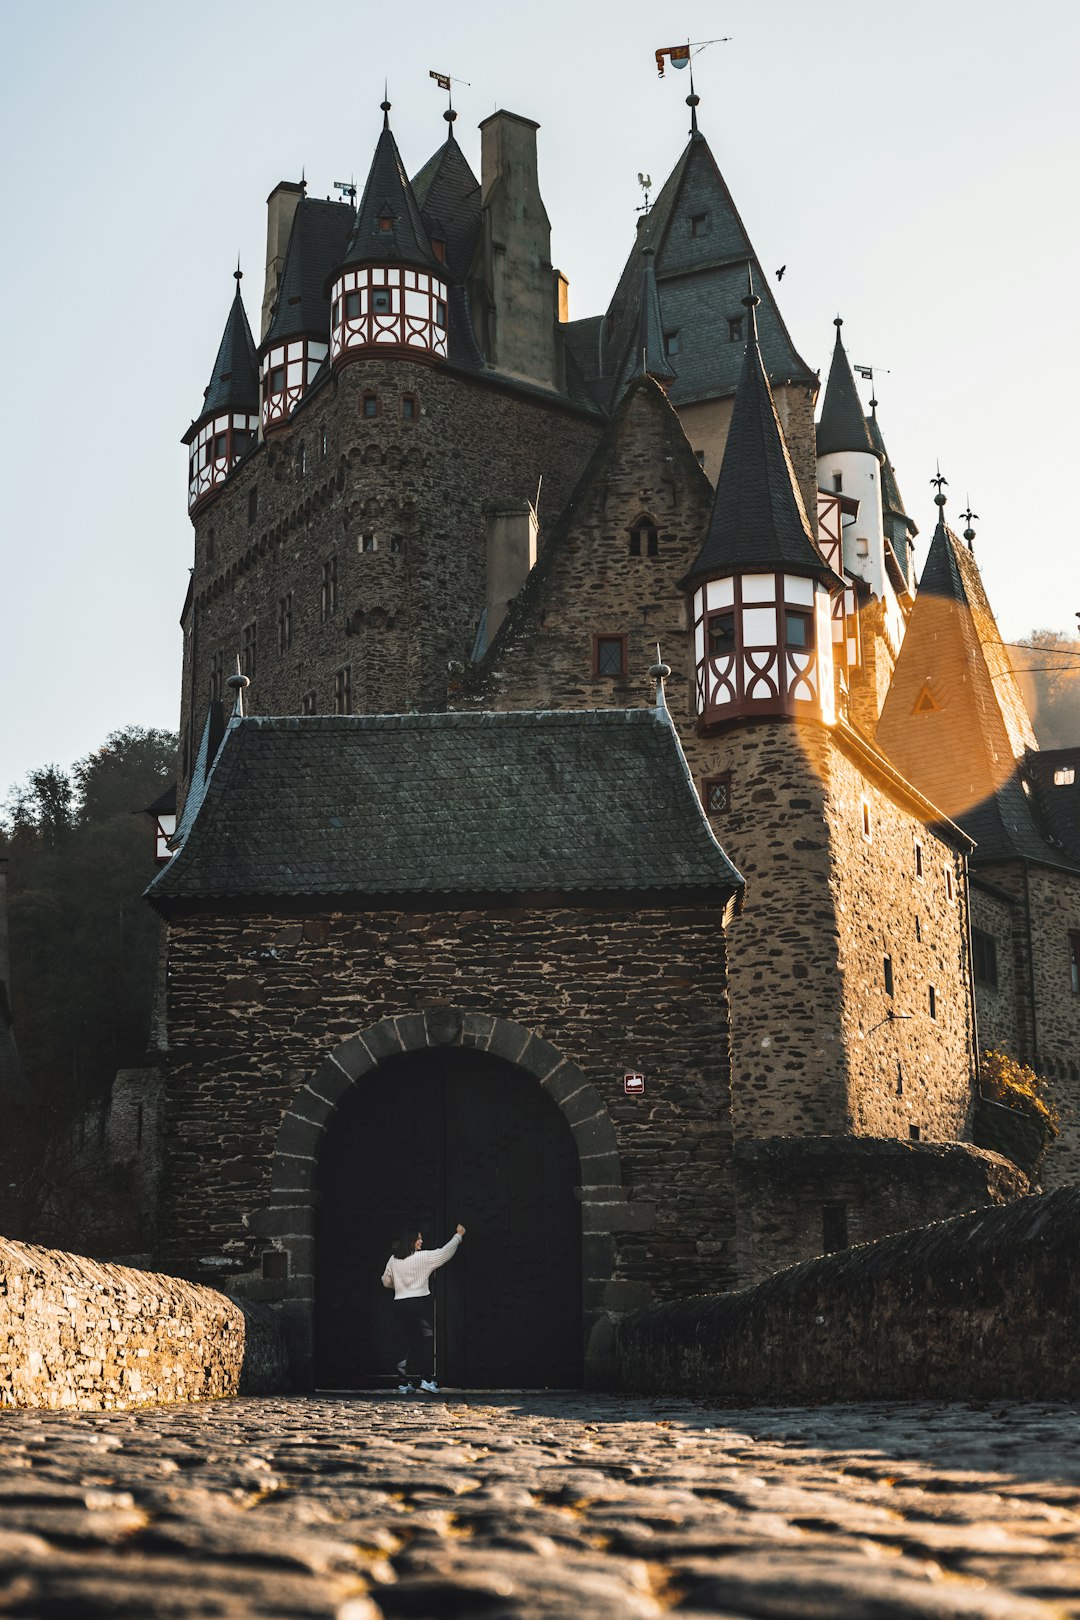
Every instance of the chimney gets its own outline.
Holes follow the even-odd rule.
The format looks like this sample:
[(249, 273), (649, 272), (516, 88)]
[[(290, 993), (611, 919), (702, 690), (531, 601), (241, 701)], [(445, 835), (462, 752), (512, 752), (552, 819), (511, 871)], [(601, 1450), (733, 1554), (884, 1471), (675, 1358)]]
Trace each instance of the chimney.
[(265, 337), (272, 315), (296, 209), (305, 192), (304, 183), (282, 181), (276, 186), (267, 199), (268, 216), (266, 266), (260, 337), (260, 343)]
[(489, 647), (507, 614), (510, 602), (516, 597), (536, 561), (538, 527), (535, 509), (526, 501), (487, 509), (487, 643)]
[(538, 186), (536, 138), (537, 122), (500, 110), (481, 123), (482, 226), (475, 269), (485, 288), (491, 309), (487, 359), (498, 371), (550, 389), (557, 386), (550, 247), (550, 224)]

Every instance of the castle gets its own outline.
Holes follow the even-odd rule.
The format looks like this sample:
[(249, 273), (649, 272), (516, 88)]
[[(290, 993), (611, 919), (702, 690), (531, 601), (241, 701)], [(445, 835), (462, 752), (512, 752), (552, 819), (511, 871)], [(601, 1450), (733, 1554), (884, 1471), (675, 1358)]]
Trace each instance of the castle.
[[(825, 393), (795, 347), (697, 118), (686, 148), (637, 230), (607, 312), (572, 322), (537, 180), (535, 123), (505, 111), (484, 119), (479, 181), (448, 126), (445, 141), (410, 181), (394, 139), (387, 105), (360, 203), (320, 201), (288, 181), (270, 193), (266, 281), (257, 343), (237, 285), (204, 401), (186, 434), (195, 561), (185, 606), (178, 829), (148, 897), (166, 920), (168, 973), (159, 1056), (165, 1105), (160, 1262), (273, 1304), (289, 1318), (299, 1377), (355, 1384), (390, 1362), (370, 1283), (399, 1220), (470, 1225), (464, 1263), (444, 1285), (446, 1376), (464, 1384), (601, 1379), (615, 1315), (651, 1300), (739, 1286), (793, 1261), (1017, 1195), (1029, 1185), (977, 1090), (979, 1050), (994, 1044), (1052, 1074), (1071, 1105), (1080, 1025), (1080, 750), (1041, 755), (970, 550), (946, 524), (944, 493), (920, 579), (914, 539), (875, 409), (865, 415), (838, 328)], [(1046, 1179), (1074, 1175), (1077, 1150), (1065, 1139)]]

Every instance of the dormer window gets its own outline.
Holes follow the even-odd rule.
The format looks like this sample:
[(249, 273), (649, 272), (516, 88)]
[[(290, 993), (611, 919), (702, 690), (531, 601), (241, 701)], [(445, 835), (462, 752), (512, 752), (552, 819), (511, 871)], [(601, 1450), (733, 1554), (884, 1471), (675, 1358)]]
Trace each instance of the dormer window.
[(665, 352), (669, 357), (680, 353), (681, 346), (680, 337), (680, 333), (678, 329), (669, 331), (664, 333), (664, 342)]
[(729, 342), (741, 342), (743, 339), (743, 327), (744, 319), (741, 315), (728, 318)]
[(394, 217), (390, 212), (385, 211), (379, 216), (378, 225), (380, 233), (387, 233), (392, 232), (394, 225)]
[(691, 236), (696, 238), (703, 236), (708, 233), (709, 225), (709, 216), (707, 211), (690, 216)]
[(439, 238), (432, 238), (432, 248), (436, 259), (440, 262), (445, 262), (446, 252), (446, 245), (445, 241)]
[(1075, 780), (1075, 769), (1071, 767), (1064, 767), (1054, 771), (1053, 776), (1053, 782), (1055, 786), (1070, 786), (1074, 784)]

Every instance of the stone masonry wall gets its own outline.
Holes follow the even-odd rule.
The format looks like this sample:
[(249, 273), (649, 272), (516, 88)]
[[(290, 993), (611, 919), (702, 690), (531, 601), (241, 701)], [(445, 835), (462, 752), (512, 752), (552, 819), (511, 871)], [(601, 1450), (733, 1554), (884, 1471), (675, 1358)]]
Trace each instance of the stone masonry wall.
[(976, 980), (976, 1004), (980, 1050), (1001, 1050), (1015, 1056), (1019, 1050), (1017, 1009), (1016, 1002), (1022, 988), (1018, 983), (1012, 946), (1013, 904), (1003, 893), (989, 889), (975, 877), (971, 885), (971, 926), (990, 935), (996, 946), (997, 986)]
[(275, 1317), (268, 1311), (240, 1306), (211, 1289), (176, 1279), (0, 1239), (0, 1406), (97, 1410), (206, 1399), (241, 1393), (266, 1393), (287, 1388), (287, 1371)]
[[(308, 398), (284, 429), (273, 432), (196, 516), (194, 588), (186, 653), (194, 678), (184, 687), (183, 726), (201, 727), (215, 657), (228, 675), (244, 645), (246, 627), (255, 626), (254, 676), (245, 702), (250, 713), (298, 713), (310, 692), (317, 713), (335, 712), (337, 671), (349, 667), (351, 712), (398, 712), (445, 703), (448, 661), (467, 658), (485, 599), (487, 506), (535, 498), (541, 481), (541, 525), (555, 521), (604, 425), (569, 402), (406, 361), (369, 358), (344, 366)], [(323, 601), (324, 565), (334, 565), (332, 601)], [(289, 633), (284, 636), (279, 605), (291, 595)], [(364, 395), (376, 398), (378, 415), (364, 415)], [(402, 416), (404, 396), (414, 401), (412, 418)]]
[[(662, 1298), (734, 1282), (734, 1216), (731, 1192), (726, 990), (722, 925), (717, 911), (532, 911), (509, 909), (428, 915), (397, 912), (305, 916), (196, 916), (171, 923), (166, 1150), (170, 1168), (162, 1222), (169, 1263), (196, 1270), (223, 1260), (250, 1272), (267, 1243), (255, 1236), (253, 1215), (270, 1200), (272, 1161), (281, 1119), (318, 1066), (340, 1043), (384, 1019), (445, 1007), (506, 1019), (544, 1038), (579, 1069), (606, 1105), (615, 1132), (626, 1196), (655, 1211), (649, 1230), (617, 1233), (610, 1260), (610, 1280), (636, 1283)], [(644, 1098), (624, 1096), (621, 1076), (629, 1069), (644, 1071), (648, 1089)]]
[(654, 1307), (627, 1318), (618, 1327), (617, 1350), (622, 1385), (629, 1389), (751, 1402), (875, 1400), (1075, 1400), (1080, 1392), (1080, 1275), (1074, 1262), (1080, 1235), (1080, 1188), (1067, 1188), (1001, 1209), (983, 1210), (884, 1241), (810, 1261), (735, 1294)]
[[(852, 1118), (855, 1134), (946, 1141), (969, 1139), (975, 1063), (967, 955), (966, 888), (961, 855), (877, 784), (836, 746), (830, 751), (827, 808), (841, 975), (843, 1040), (848, 1056)], [(886, 993), (884, 957), (892, 964), (893, 994)], [(870, 837), (863, 836), (862, 803), (870, 810)]]

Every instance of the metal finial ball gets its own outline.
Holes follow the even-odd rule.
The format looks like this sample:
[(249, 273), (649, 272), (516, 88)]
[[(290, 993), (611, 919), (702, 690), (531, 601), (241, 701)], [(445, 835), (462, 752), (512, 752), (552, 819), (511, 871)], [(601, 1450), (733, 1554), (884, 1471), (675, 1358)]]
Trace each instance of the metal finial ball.
[(843, 323), (843, 319), (838, 315), (834, 320), (833, 324), (838, 330), (842, 327)]
[(231, 689), (238, 692), (243, 690), (250, 686), (250, 679), (247, 675), (236, 673), (228, 676), (226, 680), (226, 685)]
[(754, 292), (748, 292), (741, 300), (742, 305), (749, 309), (756, 308), (760, 303), (760, 298)]
[(388, 100), (384, 100), (380, 105), (380, 109), (385, 113), (388, 113), (392, 105)]
[(695, 93), (687, 96), (686, 103), (690, 108), (696, 108), (700, 103), (700, 97)]
[(650, 667), (649, 674), (655, 679), (663, 680), (668, 678), (671, 674), (671, 667), (665, 662), (660, 662)]
[(947, 503), (947, 498), (940, 490), (934, 498), (934, 503), (943, 508)]
[(976, 533), (970, 526), (963, 531), (963, 538), (968, 542), (969, 546), (976, 536)]
[(443, 117), (447, 122), (452, 124), (457, 118), (458, 114), (453, 108), (449, 108), (444, 112)]

